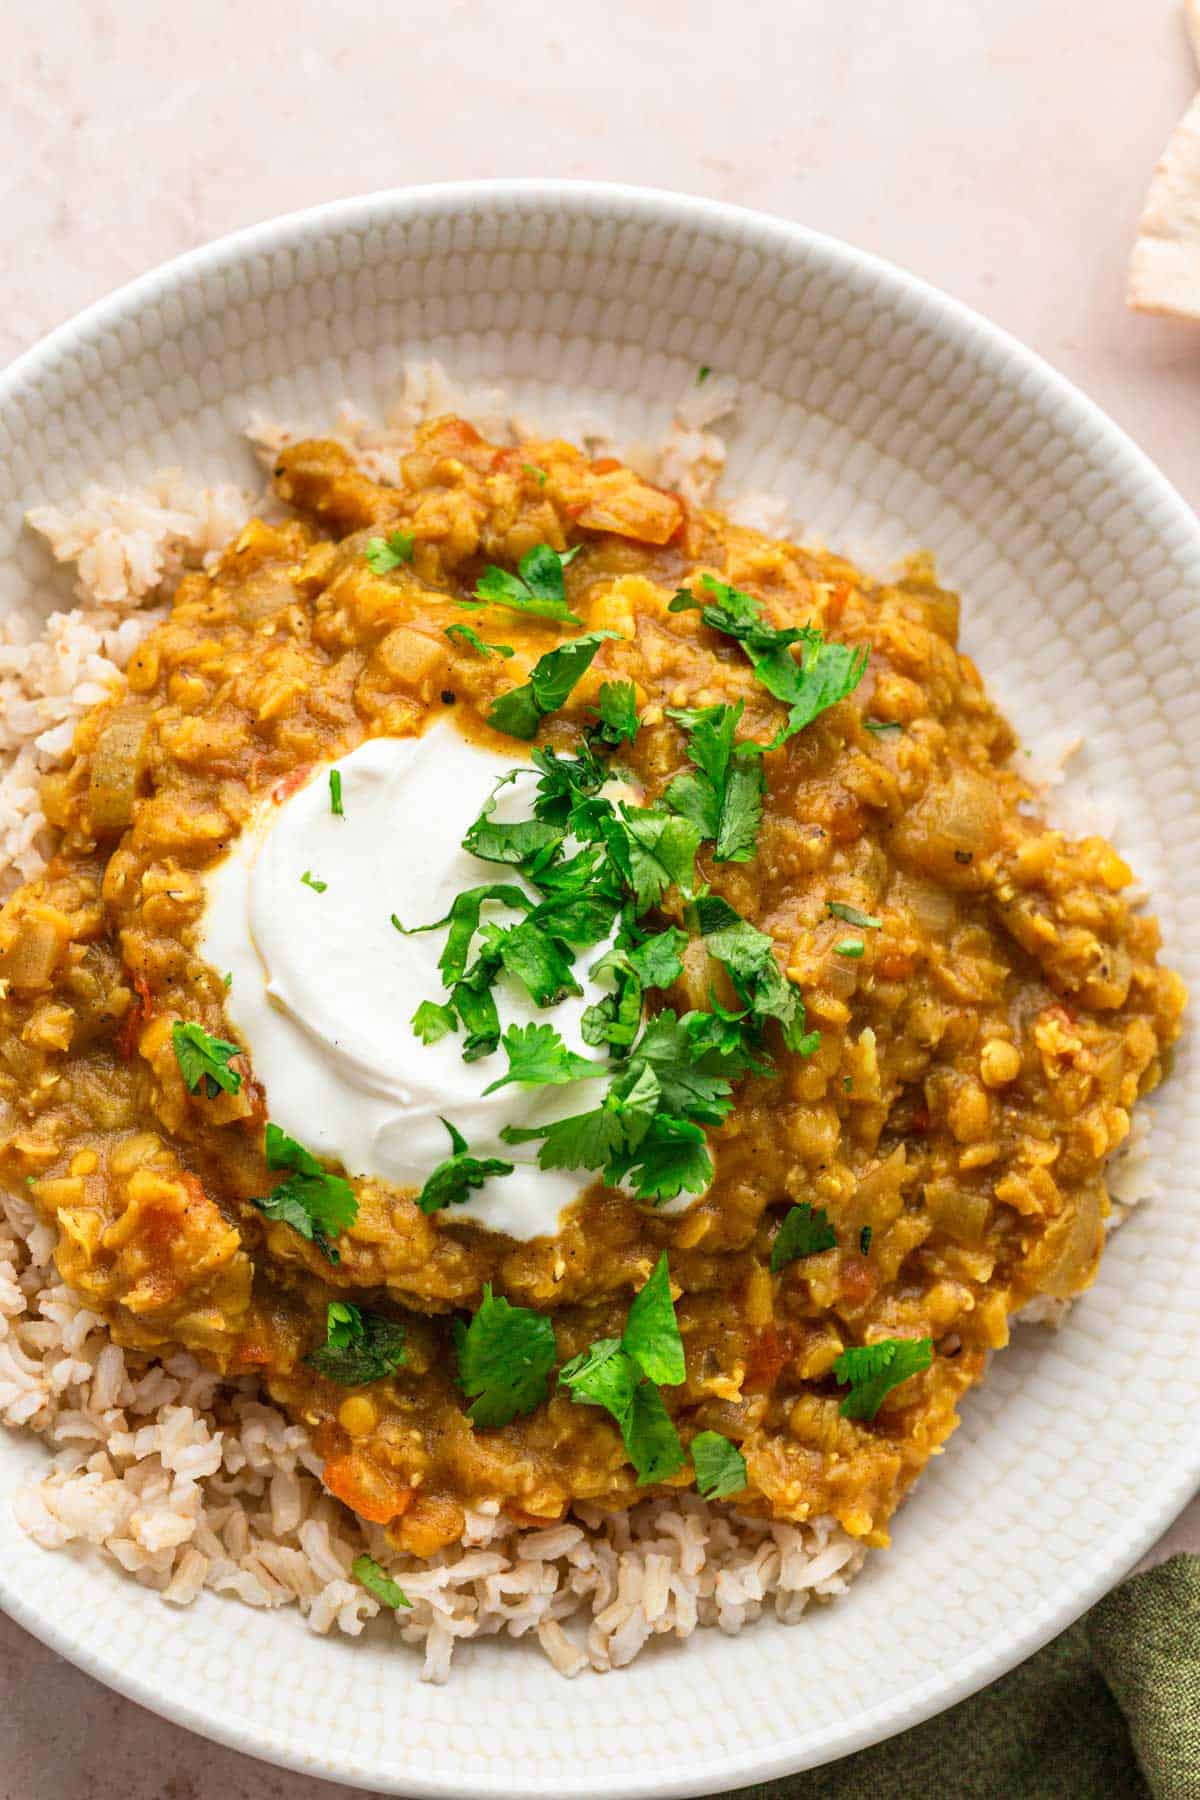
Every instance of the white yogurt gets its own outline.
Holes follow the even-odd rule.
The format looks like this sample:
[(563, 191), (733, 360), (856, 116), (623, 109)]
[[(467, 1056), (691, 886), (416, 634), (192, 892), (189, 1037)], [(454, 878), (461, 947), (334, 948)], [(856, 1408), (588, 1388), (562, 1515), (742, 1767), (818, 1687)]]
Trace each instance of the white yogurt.
[[(541, 1171), (534, 1160), (537, 1145), (509, 1148), (498, 1136), (503, 1124), (534, 1125), (597, 1105), (604, 1091), (600, 1081), (526, 1090), (511, 1085), (488, 1097), (481, 1091), (508, 1068), (503, 1051), (473, 1064), (462, 1061), (462, 1030), (427, 1047), (413, 1034), (411, 1018), (420, 1001), (447, 998), (437, 964), (445, 942), (444, 930), (403, 937), (390, 923), (393, 912), (407, 926), (441, 918), (462, 888), (515, 879), (509, 869), (480, 861), (461, 849), (461, 840), (500, 775), (520, 761), (520, 749), (503, 756), (469, 743), (449, 721), (416, 739), (371, 739), (338, 763), (344, 815), (332, 813), (327, 766), (281, 803), (269, 801), (210, 877), (200, 952), (213, 967), (232, 976), (226, 1012), (266, 1092), (269, 1118), (311, 1151), (343, 1165), (349, 1173), (416, 1189), (452, 1150), (441, 1116), (455, 1124), (476, 1157), (499, 1157), (518, 1165), (509, 1177), (491, 1179), (448, 1214), (524, 1240), (557, 1231), (560, 1213), (594, 1177), (584, 1172)], [(602, 1077), (605, 1058), (580, 1038), (581, 1013), (604, 992), (585, 972), (604, 952), (597, 946), (580, 951), (575, 972), (585, 992), (550, 1009), (536, 1009), (524, 989), (500, 977), (495, 990), (502, 1025), (549, 1021), (571, 1049), (595, 1059)], [(502, 790), (496, 818), (527, 816), (535, 775)], [(327, 886), (319, 893), (301, 879), (306, 872)], [(512, 916), (490, 906), (484, 914), (501, 922)]]

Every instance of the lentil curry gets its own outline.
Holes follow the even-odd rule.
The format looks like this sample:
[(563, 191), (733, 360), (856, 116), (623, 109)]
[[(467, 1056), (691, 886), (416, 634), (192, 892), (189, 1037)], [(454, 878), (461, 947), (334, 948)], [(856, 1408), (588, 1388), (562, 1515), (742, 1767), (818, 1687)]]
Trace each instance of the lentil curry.
[[(57, 1229), (59, 1270), (124, 1345), (162, 1354), (183, 1345), (229, 1375), (252, 1374), (315, 1438), (328, 1488), (409, 1552), (428, 1556), (461, 1536), (465, 1506), (491, 1496), (528, 1524), (557, 1520), (574, 1501), (620, 1509), (732, 1459), (733, 1479), (707, 1482), (747, 1511), (800, 1521), (824, 1513), (875, 1545), (904, 1492), (955, 1428), (957, 1405), (1028, 1300), (1075, 1295), (1094, 1278), (1109, 1208), (1102, 1171), (1179, 1031), (1183, 985), (1157, 962), (1157, 924), (1129, 904), (1130, 870), (1101, 838), (1069, 841), (1039, 820), (1031, 791), (1007, 765), (1015, 740), (957, 643), (959, 604), (919, 558), (893, 583), (870, 581), (843, 559), (770, 540), (556, 441), (498, 449), (452, 418), (423, 427), (394, 488), (369, 480), (335, 442), (301, 442), (280, 455), (274, 485), (293, 517), (249, 524), (209, 574), (189, 574), (128, 667), (128, 686), (84, 719), (68, 766), (44, 784), (58, 854), (0, 913), (0, 1093), (13, 1111), (0, 1166)], [(602, 691), (633, 695), (634, 735), (618, 729), (620, 763), (654, 808), (684, 774), (698, 709), (727, 708), (765, 792), (753, 844), (730, 856), (705, 833), (692, 886), (670, 880), (643, 912), (685, 946), (651, 1006), (734, 1017), (746, 994), (695, 934), (696, 907), (717, 900), (771, 941), (773, 984), (803, 1000), (802, 1033), (765, 1016), (724, 1112), (701, 1133), (714, 1171), (691, 1205), (663, 1207), (595, 1178), (552, 1237), (508, 1239), (352, 1170), (352, 1222), (326, 1235), (260, 1203), (287, 1166), (305, 1176), (300, 1146), (264, 1157), (270, 1104), (227, 1019), (222, 975), (196, 954), (207, 876), (260, 807), (371, 737), (413, 737), (451, 710), (456, 729), (522, 759), (488, 721), (497, 702), (579, 631), (607, 634), (556, 706), (533, 708), (538, 745), (571, 757), (595, 727)], [(631, 1301), (653, 1281), (684, 1361), (643, 1356), (633, 1378), (656, 1397), (680, 1455), (631, 1463), (626, 1400), (588, 1406), (553, 1370), (631, 1342)], [(518, 1406), (470, 1416), (461, 1367), (467, 1320), (500, 1302), (553, 1326), (548, 1363)], [(785, 738), (785, 709), (756, 660), (771, 633), (809, 627), (858, 654), (843, 692)], [(551, 550), (572, 620), (493, 601), (464, 611), (490, 564), (510, 571)], [(899, 1361), (867, 1405), (846, 1404), (854, 1352), (875, 1344)], [(401, 1352), (337, 1371), (321, 1353), (364, 1322)], [(725, 628), (707, 601), (732, 592), (759, 618), (763, 634)], [(181, 1026), (210, 1061), (189, 1073)]]

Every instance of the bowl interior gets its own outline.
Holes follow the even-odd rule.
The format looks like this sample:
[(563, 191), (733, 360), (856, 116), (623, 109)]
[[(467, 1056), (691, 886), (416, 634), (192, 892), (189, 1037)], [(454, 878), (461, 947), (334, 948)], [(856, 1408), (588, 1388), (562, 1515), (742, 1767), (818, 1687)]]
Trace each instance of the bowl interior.
[[(703, 363), (741, 385), (724, 489), (780, 492), (809, 532), (876, 565), (924, 545), (965, 598), (965, 642), (1028, 742), (1068, 733), (1083, 740), (1062, 804), (1079, 818), (1088, 802), (1151, 889), (1173, 963), (1194, 980), (1197, 954), (1182, 928), (1200, 888), (1195, 802), (1200, 754), (1188, 691), (1199, 648), (1200, 530), (1184, 505), (1110, 423), (1019, 346), (911, 279), (831, 241), (752, 215), (671, 196), (540, 183), (426, 190), (338, 205), (246, 233), (146, 278), (57, 334), (0, 380), (0, 607), (66, 594), (20, 526), (26, 505), (68, 497), (88, 480), (175, 463), (217, 479), (251, 471), (239, 434), (252, 409), (319, 429), (345, 396), (378, 413), (409, 358), (436, 355), (454, 375), (503, 381), (538, 422), (566, 427), (581, 408), (611, 421), (619, 438), (654, 438)], [(1194, 1489), (1200, 1468), (1193, 1422), (1200, 1395), (1200, 1297), (1191, 1273), (1200, 1235), (1192, 1042), (1154, 1107), (1153, 1160), (1161, 1199), (1130, 1219), (1092, 1290), (1059, 1333), (1024, 1331), (967, 1406), (962, 1427), (849, 1597), (788, 1630), (764, 1623), (732, 1641), (713, 1631), (645, 1655), (631, 1672), (565, 1685), (528, 1646), (484, 1643), (460, 1652), (449, 1688), (421, 1686), (414, 1659), (381, 1640), (318, 1640), (291, 1611), (266, 1615), (209, 1597), (175, 1612), (95, 1560), (38, 1551), (0, 1502), (0, 1599), (19, 1620), (134, 1698), (239, 1748), (355, 1784), (421, 1794), (595, 1795), (706, 1792), (823, 1761), (906, 1726), (991, 1679), (1068, 1621), (1130, 1565)], [(44, 1457), (39, 1444), (0, 1433), (0, 1496)]]

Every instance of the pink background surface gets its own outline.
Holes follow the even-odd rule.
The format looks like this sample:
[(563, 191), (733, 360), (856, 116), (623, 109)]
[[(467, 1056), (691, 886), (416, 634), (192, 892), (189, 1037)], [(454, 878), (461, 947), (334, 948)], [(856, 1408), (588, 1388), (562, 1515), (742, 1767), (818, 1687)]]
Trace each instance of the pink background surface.
[[(1132, 316), (1124, 307), (1125, 261), (1153, 164), (1198, 85), (1175, 0), (854, 0), (606, 0), (602, 6), (574, 0), (443, 0), (431, 11), (370, 0), (200, 0), (171, 11), (148, 0), (63, 0), (55, 8), (8, 6), (0, 89), (0, 248), (5, 276), (0, 362), (13, 357), (88, 303), (169, 256), (268, 216), (370, 189), (453, 178), (536, 175), (620, 180), (685, 190), (780, 213), (892, 259), (962, 299), (1036, 349), (1123, 425), (1194, 505), (1200, 505), (1200, 328)], [(205, 1800), (314, 1800), (351, 1792), (276, 1771), (193, 1738), (99, 1687), (0, 1619), (0, 1662), (7, 1703), (0, 1721), (0, 1795), (6, 1800)], [(1195, 1505), (1170, 1540), (1200, 1548), (1200, 1512)]]

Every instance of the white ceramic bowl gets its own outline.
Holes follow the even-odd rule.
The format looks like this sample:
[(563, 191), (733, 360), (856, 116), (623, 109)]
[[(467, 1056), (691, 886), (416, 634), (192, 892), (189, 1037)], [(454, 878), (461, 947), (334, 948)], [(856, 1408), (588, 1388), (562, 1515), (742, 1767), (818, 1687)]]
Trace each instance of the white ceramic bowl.
[[(371, 196), (263, 225), (167, 265), (62, 328), (0, 379), (0, 603), (22, 600), (48, 571), (20, 529), (27, 504), (68, 496), (87, 479), (177, 462), (219, 477), (249, 467), (238, 431), (252, 406), (318, 426), (343, 394), (378, 408), (406, 356), (437, 354), (454, 373), (502, 379), (549, 421), (583, 402), (634, 436), (653, 437), (701, 363), (737, 378), (743, 389), (726, 486), (780, 490), (824, 539), (882, 558), (924, 544), (966, 596), (965, 641), (1029, 738), (1066, 727), (1086, 741), (1078, 777), (1104, 799), (1116, 837), (1152, 887), (1174, 963), (1197, 979), (1199, 733), (1195, 723), (1200, 527), (1170, 487), (1110, 422), (1031, 353), (904, 273), (799, 227), (714, 204), (632, 189), (539, 182), (465, 185)], [(909, 1726), (990, 1681), (1061, 1629), (1135, 1562), (1200, 1480), (1200, 1221), (1193, 1033), (1156, 1108), (1155, 1161), (1162, 1197), (1125, 1226), (1091, 1291), (1058, 1336), (1026, 1330), (966, 1406), (963, 1426), (898, 1520), (893, 1553), (877, 1556), (848, 1596), (789, 1631), (766, 1622), (731, 1640), (709, 1631), (604, 1678), (565, 1684), (533, 1650), (506, 1641), (467, 1649), (448, 1688), (422, 1687), (409, 1653), (374, 1643), (316, 1639), (291, 1610), (267, 1616), (212, 1597), (174, 1611), (98, 1562), (38, 1551), (0, 1503), (0, 1599), (16, 1619), (89, 1672), (170, 1718), (261, 1757), (370, 1788), (420, 1795), (610, 1796), (706, 1793), (826, 1761)], [(0, 1436), (0, 1497), (44, 1455), (36, 1442)]]

